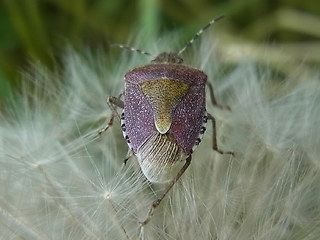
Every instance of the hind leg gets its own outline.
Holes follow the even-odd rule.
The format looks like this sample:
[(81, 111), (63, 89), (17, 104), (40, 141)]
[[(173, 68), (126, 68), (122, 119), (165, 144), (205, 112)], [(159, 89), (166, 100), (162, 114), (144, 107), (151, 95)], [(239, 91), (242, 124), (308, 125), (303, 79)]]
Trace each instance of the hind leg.
[(155, 209), (159, 206), (161, 202), (174, 185), (179, 179), (183, 174), (189, 166), (191, 162), (191, 155), (189, 155), (184, 165), (173, 180), (171, 181), (164, 192), (159, 198), (154, 201), (149, 210), (147, 216), (145, 220), (140, 222), (140, 226), (142, 227), (148, 223), (151, 219), (153, 215)]

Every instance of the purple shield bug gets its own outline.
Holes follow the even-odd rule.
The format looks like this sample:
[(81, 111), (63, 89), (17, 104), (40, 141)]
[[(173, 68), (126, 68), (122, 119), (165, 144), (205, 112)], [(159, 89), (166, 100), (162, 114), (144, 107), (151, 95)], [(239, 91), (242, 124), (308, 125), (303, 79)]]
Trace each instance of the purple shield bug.
[[(206, 106), (205, 88), (207, 84), (213, 105), (222, 108), (215, 100), (211, 84), (207, 82), (207, 75), (200, 70), (184, 65), (181, 56), (185, 49), (211, 25), (223, 17), (218, 17), (210, 22), (197, 33), (178, 53), (170, 52), (164, 52), (155, 57), (150, 64), (135, 68), (126, 73), (125, 78), (126, 85), (124, 95), (124, 103), (120, 97), (109, 97), (108, 104), (113, 113), (109, 123), (100, 133), (106, 131), (112, 124), (115, 116), (119, 116), (124, 137), (131, 151), (131, 155), (135, 155), (146, 178), (153, 183), (170, 181), (165, 191), (152, 205), (145, 220), (140, 222), (141, 226), (147, 224), (151, 218), (154, 210), (188, 167), (191, 161), (191, 155), (200, 142), (206, 129), (206, 124), (208, 119), (212, 121), (213, 131), (213, 149), (220, 153), (234, 154), (230, 152), (224, 152), (217, 147), (215, 122), (214, 117), (206, 112)], [(148, 52), (122, 45), (118, 47), (124, 48), (151, 56)], [(123, 109), (121, 116), (116, 112), (118, 106)], [(176, 173), (173, 178), (168, 177), (172, 171)], [(183, 165), (179, 164), (185, 162)]]

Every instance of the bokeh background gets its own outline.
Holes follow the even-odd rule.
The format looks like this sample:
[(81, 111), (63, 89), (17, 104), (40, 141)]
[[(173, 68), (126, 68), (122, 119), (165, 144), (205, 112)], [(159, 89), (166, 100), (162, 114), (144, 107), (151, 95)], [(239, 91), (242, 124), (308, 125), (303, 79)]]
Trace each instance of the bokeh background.
[(197, 1), (183, 0), (79, 0), (1, 0), (0, 5), (0, 107), (11, 95), (12, 91), (18, 90), (21, 84), (21, 72), (28, 68), (31, 62), (39, 62), (54, 71), (60, 63), (60, 58), (68, 44), (80, 51), (85, 48), (98, 49), (109, 52), (111, 43), (127, 43), (139, 31), (145, 41), (151, 41), (163, 32), (172, 31), (179, 31), (182, 42), (191, 38), (196, 31), (214, 17), (225, 15), (224, 20), (215, 25), (215, 34), (219, 35), (220, 50), (226, 62), (236, 62), (246, 54), (251, 58), (269, 66), (286, 75), (301, 69), (305, 73), (309, 71), (317, 71), (320, 60), (320, 2), (313, 0), (276, 0), (272, 1), (262, 0), (231, 0), (227, 1), (217, 0), (201, 0)]

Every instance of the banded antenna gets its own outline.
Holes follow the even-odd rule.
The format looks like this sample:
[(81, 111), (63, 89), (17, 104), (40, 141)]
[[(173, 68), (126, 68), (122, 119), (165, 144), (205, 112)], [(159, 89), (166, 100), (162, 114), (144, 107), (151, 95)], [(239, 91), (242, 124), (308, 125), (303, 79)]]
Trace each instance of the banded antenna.
[(181, 55), (195, 40), (208, 28), (214, 23), (218, 21), (224, 17), (225, 16), (220, 16), (210, 21), (209, 23), (199, 30), (191, 40), (178, 52), (178, 55)]
[(140, 49), (134, 48), (130, 46), (119, 44), (113, 44), (110, 46), (115, 47), (117, 47), (122, 49), (126, 49), (130, 51), (137, 52), (141, 54), (153, 57), (155, 57), (154, 55), (148, 52), (144, 51)]

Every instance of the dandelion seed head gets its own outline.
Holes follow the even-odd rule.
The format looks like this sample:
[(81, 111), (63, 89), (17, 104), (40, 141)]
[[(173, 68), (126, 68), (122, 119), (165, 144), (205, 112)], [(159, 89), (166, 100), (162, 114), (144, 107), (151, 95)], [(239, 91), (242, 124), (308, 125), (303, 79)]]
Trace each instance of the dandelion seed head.
[[(123, 51), (118, 60), (108, 59), (105, 53), (77, 53), (70, 49), (66, 51), (63, 68), (59, 74), (53, 73), (36, 64), (32, 73), (24, 75), (24, 81), (32, 81), (35, 91), (22, 93), (5, 113), (0, 116), (0, 205), (1, 237), (5, 239), (23, 238), (38, 239), (148, 239), (302, 239), (306, 236), (316, 239), (320, 217), (319, 145), (320, 128), (318, 122), (320, 118), (318, 76), (304, 77), (302, 82), (286, 79), (281, 85), (275, 82), (268, 70), (260, 69), (252, 62), (245, 60), (228, 70), (223, 70), (217, 47), (219, 40), (212, 40), (208, 34), (184, 53), (185, 63), (203, 70), (212, 84), (218, 101), (231, 107), (232, 111), (222, 111), (211, 106), (208, 99), (207, 110), (217, 118), (217, 139), (220, 148), (234, 150), (235, 157), (220, 155), (211, 149), (212, 130), (209, 124), (202, 142), (194, 153), (190, 167), (169, 193), (155, 212), (151, 221), (139, 231), (139, 221), (145, 218), (149, 206), (163, 191), (165, 184), (153, 185), (148, 182), (141, 171), (135, 157), (130, 158), (127, 164), (122, 163), (128, 151), (117, 119), (113, 127), (100, 137), (96, 134), (109, 120), (112, 112), (105, 106), (108, 95), (119, 95), (124, 89), (123, 75), (130, 69), (150, 62), (148, 57)], [(173, 34), (161, 38), (155, 43), (143, 45), (143, 50), (155, 53), (165, 50), (179, 49), (178, 43), (171, 45)], [(56, 78), (62, 79), (58, 84)]]
[(112, 197), (111, 193), (109, 192), (105, 192), (103, 196), (106, 200), (113, 198)]

